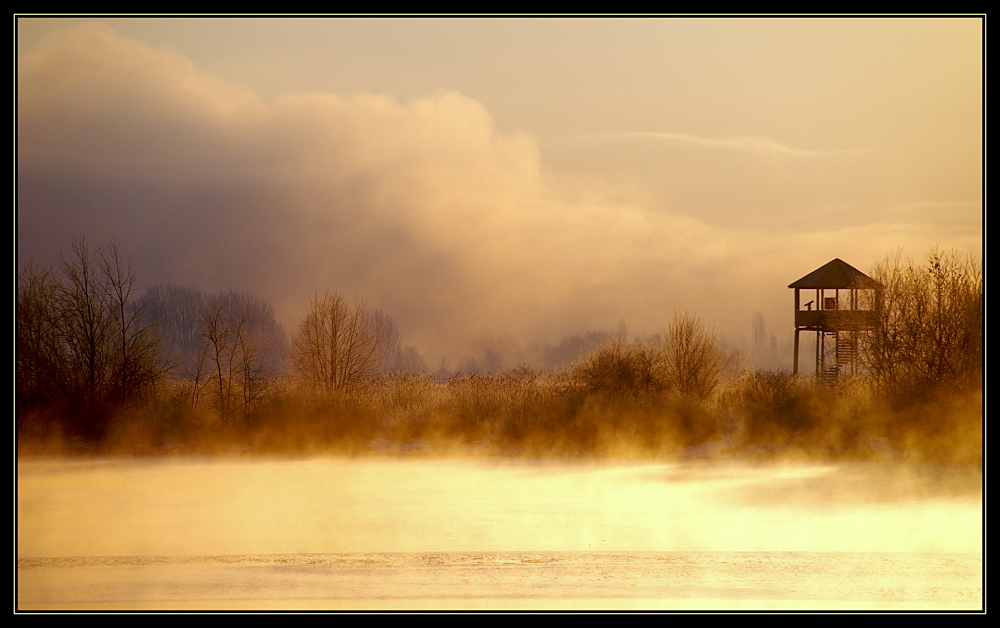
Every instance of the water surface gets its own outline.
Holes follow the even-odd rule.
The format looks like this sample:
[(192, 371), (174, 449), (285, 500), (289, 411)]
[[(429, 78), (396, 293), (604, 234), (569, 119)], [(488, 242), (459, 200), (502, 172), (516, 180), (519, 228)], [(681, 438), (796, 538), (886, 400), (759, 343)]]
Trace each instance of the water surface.
[(25, 460), (18, 463), (18, 607), (24, 609), (265, 609), (444, 609), (573, 608), (710, 609), (977, 609), (982, 607), (982, 485), (978, 471), (928, 466), (714, 463), (625, 464), (565, 463), (476, 458), (387, 457), (307, 459), (214, 459), (177, 456), (135, 459)]

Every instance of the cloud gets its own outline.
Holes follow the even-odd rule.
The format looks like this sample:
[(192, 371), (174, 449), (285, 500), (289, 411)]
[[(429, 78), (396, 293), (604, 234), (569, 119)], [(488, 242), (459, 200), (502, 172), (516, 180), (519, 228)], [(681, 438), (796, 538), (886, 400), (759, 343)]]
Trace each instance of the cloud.
[(572, 139), (577, 141), (592, 142), (611, 142), (625, 140), (645, 140), (677, 142), (700, 147), (745, 151), (756, 153), (775, 154), (803, 157), (814, 157), (853, 153), (866, 152), (866, 149), (808, 150), (786, 146), (770, 138), (747, 136), (725, 137), (706, 137), (680, 133), (644, 131), (587, 135)]
[[(72, 237), (85, 232), (92, 243), (117, 238), (145, 284), (169, 282), (212, 290), (251, 290), (273, 301), (285, 325), (295, 324), (312, 292), (331, 289), (364, 299), (394, 317), (408, 342), (416, 343), (433, 364), (440, 353), (458, 351), (464, 341), (488, 332), (538, 339), (587, 328), (612, 328), (621, 317), (638, 329), (658, 329), (676, 308), (689, 309), (710, 320), (737, 326), (755, 310), (784, 312), (784, 285), (848, 249), (860, 267), (870, 260), (863, 233), (845, 245), (810, 246), (810, 233), (778, 236), (717, 227), (643, 202), (546, 171), (538, 143), (529, 135), (498, 132), (491, 114), (481, 103), (453, 91), (439, 91), (406, 103), (378, 94), (293, 93), (265, 102), (249, 90), (203, 71), (174, 50), (152, 48), (95, 22), (56, 33), (18, 62), (18, 256), (53, 260)], [(756, 151), (807, 154), (766, 140), (706, 140), (678, 134), (653, 134), (660, 139)], [(811, 255), (792, 268), (787, 260), (805, 251)]]

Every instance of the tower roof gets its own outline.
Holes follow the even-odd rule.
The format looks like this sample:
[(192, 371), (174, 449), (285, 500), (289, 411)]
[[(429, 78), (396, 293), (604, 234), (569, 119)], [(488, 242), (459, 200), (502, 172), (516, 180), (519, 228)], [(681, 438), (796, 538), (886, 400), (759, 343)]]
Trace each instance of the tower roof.
[(848, 264), (837, 258), (789, 285), (788, 288), (846, 289), (844, 288), (875, 288), (880, 286), (877, 282)]

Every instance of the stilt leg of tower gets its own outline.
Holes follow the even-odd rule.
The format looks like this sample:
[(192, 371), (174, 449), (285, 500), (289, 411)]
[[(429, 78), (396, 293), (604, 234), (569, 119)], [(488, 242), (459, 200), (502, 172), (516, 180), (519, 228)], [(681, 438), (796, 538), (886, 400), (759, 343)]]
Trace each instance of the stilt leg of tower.
[(793, 365), (793, 375), (798, 375), (799, 349), (800, 331), (797, 327), (794, 332)]

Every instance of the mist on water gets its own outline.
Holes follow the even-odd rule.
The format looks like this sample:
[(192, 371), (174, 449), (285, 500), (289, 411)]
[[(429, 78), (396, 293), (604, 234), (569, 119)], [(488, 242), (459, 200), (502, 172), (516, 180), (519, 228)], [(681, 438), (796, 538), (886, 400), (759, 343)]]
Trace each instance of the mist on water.
[(551, 461), (466, 456), (394, 456), (283, 458), (182, 457), (39, 459), (18, 463), (18, 600), (21, 609), (600, 609), (977, 609), (981, 605), (982, 484), (977, 470), (949, 465), (763, 463), (681, 460), (653, 463)]

